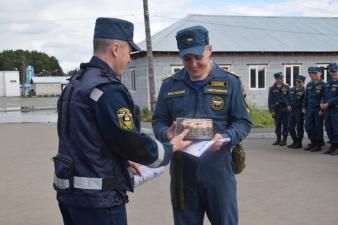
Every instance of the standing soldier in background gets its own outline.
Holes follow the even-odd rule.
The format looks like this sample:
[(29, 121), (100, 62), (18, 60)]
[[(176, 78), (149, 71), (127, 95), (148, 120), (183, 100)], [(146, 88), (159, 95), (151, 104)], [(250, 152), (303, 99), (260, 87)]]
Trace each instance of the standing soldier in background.
[[(291, 88), (290, 90), (289, 99), (288, 112), (289, 110), (288, 126), (288, 130), (293, 141), (294, 142), (286, 147), (290, 148), (302, 148), (302, 141), (304, 134), (304, 126), (303, 128), (304, 122), (302, 109), (303, 105), (303, 101), (305, 90), (304, 85), (305, 77), (299, 74), (296, 78), (296, 86)], [(296, 126), (297, 128), (297, 133), (296, 130)]]
[[(283, 79), (284, 75), (280, 72), (274, 74), (276, 82), (269, 88), (268, 101), (268, 106), (271, 113), (275, 121), (275, 132), (277, 136), (277, 140), (272, 144), (275, 145), (285, 146), (286, 144), (288, 133), (287, 127), (288, 121), (288, 111), (287, 107), (288, 105), (288, 101), (289, 87), (283, 83)], [(281, 136), (283, 133), (283, 138), (281, 141)]]
[(320, 105), (322, 97), (324, 92), (325, 84), (321, 78), (321, 69), (318, 67), (309, 67), (308, 70), (309, 74), (312, 79), (312, 81), (307, 84), (304, 99), (303, 109), (303, 113), (306, 113), (305, 125), (305, 129), (311, 142), (304, 150), (314, 152), (321, 151), (321, 145), (323, 141), (323, 118), (324, 112), (320, 109)]
[(324, 154), (338, 155), (338, 64), (330, 64), (328, 70), (332, 78), (325, 88), (325, 94), (322, 101), (321, 105), (321, 109), (325, 110), (325, 128), (331, 145), (328, 151), (324, 152)]

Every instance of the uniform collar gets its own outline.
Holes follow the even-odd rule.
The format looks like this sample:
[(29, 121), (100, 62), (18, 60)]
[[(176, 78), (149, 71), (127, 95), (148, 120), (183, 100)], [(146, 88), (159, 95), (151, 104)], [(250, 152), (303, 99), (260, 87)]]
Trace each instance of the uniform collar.
[[(223, 73), (219, 73), (216, 71), (220, 69), (218, 67), (213, 61), (212, 64), (211, 70), (208, 75), (204, 80), (203, 86), (207, 83), (214, 78), (219, 77), (225, 78)], [(191, 80), (188, 73), (185, 69), (183, 69), (179, 71), (172, 77), (176, 80), (182, 80), (191, 85)]]
[(111, 75), (115, 78), (119, 79), (120, 80), (119, 76), (117, 76), (110, 66), (104, 61), (98, 57), (96, 56), (92, 56), (91, 61), (90, 59), (90, 64), (95, 66), (99, 67), (105, 71), (110, 75)]
[[(211, 69), (208, 75), (204, 80), (206, 80), (208, 81), (215, 77), (224, 77), (224, 75), (216, 72), (218, 68), (216, 64), (213, 62), (212, 61)], [(183, 69), (179, 71), (172, 77), (176, 80), (181, 80), (190, 81), (189, 75), (187, 71), (184, 69)]]

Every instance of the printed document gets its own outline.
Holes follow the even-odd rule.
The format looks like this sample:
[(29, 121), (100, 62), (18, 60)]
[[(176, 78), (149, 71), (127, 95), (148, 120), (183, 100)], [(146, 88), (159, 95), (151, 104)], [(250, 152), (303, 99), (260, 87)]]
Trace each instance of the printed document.
[[(212, 146), (215, 142), (214, 140), (211, 140), (207, 141), (198, 141), (193, 143), (185, 148), (183, 151), (189, 154), (193, 155), (197, 157), (199, 157)], [(224, 138), (217, 141), (225, 142), (229, 142), (230, 140), (230, 138)]]

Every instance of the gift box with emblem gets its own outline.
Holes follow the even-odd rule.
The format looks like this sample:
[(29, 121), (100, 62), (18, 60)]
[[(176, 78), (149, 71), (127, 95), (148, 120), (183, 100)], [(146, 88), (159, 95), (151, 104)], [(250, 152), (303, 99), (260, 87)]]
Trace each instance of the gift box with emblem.
[(212, 139), (213, 135), (213, 128), (212, 119), (206, 119), (186, 118), (177, 118), (176, 121), (176, 135), (177, 135), (184, 131), (182, 130), (189, 129), (189, 132), (185, 139), (192, 140), (208, 140)]

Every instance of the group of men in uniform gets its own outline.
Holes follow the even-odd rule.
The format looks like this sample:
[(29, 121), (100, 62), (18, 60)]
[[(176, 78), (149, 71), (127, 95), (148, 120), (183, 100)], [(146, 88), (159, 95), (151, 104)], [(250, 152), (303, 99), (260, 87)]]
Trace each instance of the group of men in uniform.
[[(287, 143), (287, 137), (289, 133), (293, 142), (286, 147), (291, 148), (302, 148), (302, 142), (304, 135), (304, 126), (310, 142), (303, 150), (314, 152), (321, 151), (323, 145), (325, 145), (323, 134), (323, 123), (325, 120), (325, 129), (327, 133), (330, 145), (329, 149), (323, 154), (338, 155), (338, 65), (334, 63), (328, 65), (327, 69), (329, 74), (327, 83), (322, 80), (322, 72), (320, 67), (309, 67), (308, 72), (311, 80), (304, 88), (305, 76), (297, 75), (294, 87), (289, 88), (289, 86), (283, 82), (284, 75), (280, 72), (274, 74), (276, 82), (269, 88), (268, 102), (268, 106), (276, 125), (275, 131), (277, 138), (273, 145), (285, 146)], [(305, 118), (305, 127), (304, 125)]]

